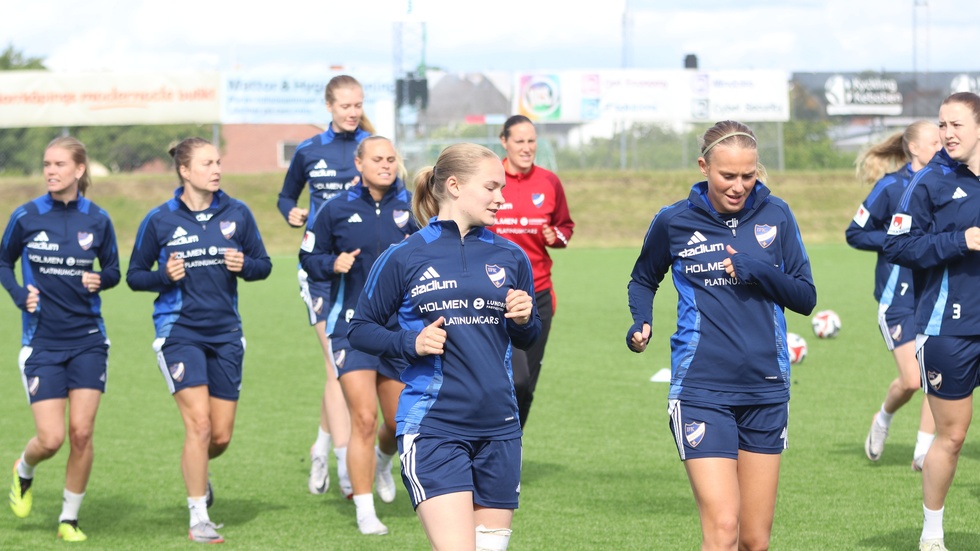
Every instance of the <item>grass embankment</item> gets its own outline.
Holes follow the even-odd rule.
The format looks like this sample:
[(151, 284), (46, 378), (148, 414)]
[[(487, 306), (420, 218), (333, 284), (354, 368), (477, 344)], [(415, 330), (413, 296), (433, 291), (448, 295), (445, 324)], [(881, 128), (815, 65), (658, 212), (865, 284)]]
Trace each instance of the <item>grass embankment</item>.
[[(638, 247), (654, 214), (662, 207), (687, 196), (691, 184), (699, 179), (700, 174), (693, 170), (665, 172), (622, 172), (567, 171), (561, 174), (571, 212), (576, 224), (573, 246), (589, 248), (604, 247)], [(789, 202), (798, 220), (806, 244), (843, 243), (843, 232), (858, 205), (870, 190), (856, 182), (850, 171), (794, 171), (770, 173), (769, 180), (774, 193)], [(169, 173), (162, 175), (115, 175), (97, 179), (88, 196), (109, 212), (115, 224), (121, 255), (128, 256), (139, 224), (149, 209), (172, 197), (175, 177)], [(228, 193), (249, 205), (256, 217), (270, 254), (291, 254), (297, 249), (301, 236), (299, 231), (287, 227), (276, 207), (277, 196), (282, 184), (282, 173), (248, 175), (224, 175), (222, 186)], [(5, 222), (13, 208), (44, 192), (41, 177), (0, 178), (0, 212)], [(301, 205), (309, 203), (305, 193), (300, 200)]]

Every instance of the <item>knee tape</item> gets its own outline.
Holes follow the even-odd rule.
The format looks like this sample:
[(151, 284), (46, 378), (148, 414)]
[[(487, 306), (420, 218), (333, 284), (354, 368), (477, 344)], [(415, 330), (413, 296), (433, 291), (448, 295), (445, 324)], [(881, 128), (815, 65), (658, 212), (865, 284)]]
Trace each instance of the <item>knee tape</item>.
[(504, 528), (494, 529), (487, 528), (482, 524), (476, 527), (476, 551), (506, 551), (512, 531)]

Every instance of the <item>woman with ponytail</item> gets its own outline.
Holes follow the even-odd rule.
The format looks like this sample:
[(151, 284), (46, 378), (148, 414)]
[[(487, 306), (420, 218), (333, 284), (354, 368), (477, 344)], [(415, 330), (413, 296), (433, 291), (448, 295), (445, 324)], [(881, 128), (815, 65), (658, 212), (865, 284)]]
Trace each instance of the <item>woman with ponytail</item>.
[[(57, 454), (66, 436), (65, 418), (67, 408), (70, 451), (67, 462), (62, 510), (59, 520), (58, 537), (71, 543), (87, 539), (78, 524), (78, 515), (93, 464), (93, 437), (96, 412), (106, 387), (109, 341), (101, 314), (100, 292), (114, 287), (120, 280), (118, 253), (113, 226), (108, 214), (84, 196), (90, 184), (86, 147), (73, 137), (59, 137), (48, 144), (43, 159), (47, 193), (14, 210), (0, 246), (0, 281), (22, 313), (23, 325), (20, 370), (37, 431), (14, 464), (10, 505), (16, 517), (23, 518), (31, 512), (33, 497), (31, 487), (37, 465)], [(13, 269), (20, 258), (24, 285), (18, 283)]]
[[(882, 251), (892, 214), (897, 210), (899, 202), (916, 174), (927, 165), (942, 147), (938, 127), (933, 123), (925, 120), (912, 123), (904, 131), (896, 133), (861, 154), (856, 161), (858, 179), (875, 185), (858, 210), (845, 233), (847, 241), (853, 248), (877, 252), (874, 293), (878, 306), (879, 327), (887, 348), (892, 352), (899, 374), (888, 386), (884, 402), (874, 416), (865, 443), (865, 452), (869, 460), (878, 461), (882, 455), (893, 415), (910, 400), (922, 386), (919, 366), (915, 352), (915, 293), (911, 270), (889, 262)], [(919, 428), (911, 464), (912, 470), (921, 471), (925, 456), (934, 438), (935, 423), (924, 395), (920, 412)]]
[(534, 306), (533, 274), (527, 256), (517, 245), (488, 231), (504, 201), (501, 191), (507, 180), (500, 159), (489, 149), (473, 144), (455, 144), (442, 151), (435, 165), (417, 173), (412, 208), (423, 229), (384, 252), (372, 266), (350, 323), (348, 337), (353, 347), (366, 353), (400, 359), (408, 363), (400, 378), (406, 385), (398, 400), (396, 431), (404, 483), (433, 549), (507, 549), (513, 512), (517, 508), (521, 467), (521, 429), (511, 367), (512, 347), (527, 349), (540, 334), (540, 320)]
[[(337, 75), (328, 82), (325, 89), (326, 107), (331, 116), (329, 127), (323, 132), (300, 143), (291, 161), (278, 198), (278, 208), (290, 226), (310, 230), (317, 213), (326, 202), (357, 183), (359, 176), (354, 160), (359, 144), (376, 131), (363, 111), (364, 92), (361, 84), (351, 75)], [(301, 297), (305, 303), (310, 325), (314, 327), (325, 363), (326, 379), (319, 410), (317, 437), (310, 451), (310, 470), (307, 489), (313, 494), (325, 494), (329, 487), (328, 453), (332, 445), (337, 464), (340, 493), (349, 499), (354, 492), (347, 472), (346, 452), (351, 430), (351, 420), (339, 381), (337, 361), (343, 357), (333, 348), (326, 328), (331, 294), (330, 281), (310, 277), (303, 267), (298, 266), (298, 278)], [(305, 187), (309, 191), (310, 208), (300, 208), (297, 202)]]

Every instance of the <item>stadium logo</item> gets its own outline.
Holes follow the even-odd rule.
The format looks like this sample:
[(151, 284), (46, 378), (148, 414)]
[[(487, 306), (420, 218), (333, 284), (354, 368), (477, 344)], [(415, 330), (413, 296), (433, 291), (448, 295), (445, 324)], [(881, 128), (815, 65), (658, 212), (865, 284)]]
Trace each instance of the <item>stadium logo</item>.
[(56, 243), (51, 243), (45, 231), (42, 231), (33, 238), (33, 240), (26, 245), (27, 248), (51, 251), (58, 251), (60, 246)]
[(168, 368), (171, 376), (174, 381), (181, 382), (184, 376), (185, 372), (185, 367), (183, 362), (179, 362), (172, 364), (170, 364)]
[(942, 374), (937, 372), (931, 371), (927, 371), (927, 378), (930, 386), (936, 390), (940, 389), (942, 385)]
[(337, 175), (336, 170), (329, 169), (327, 164), (324, 159), (320, 159), (309, 173), (309, 178), (324, 177), (334, 177)]
[(441, 277), (437, 271), (432, 267), (430, 265), (419, 279), (419, 281), (423, 281), (427, 280)]
[(31, 396), (35, 396), (39, 388), (40, 382), (38, 376), (34, 376), (29, 379), (28, 385), (28, 389)]
[(485, 268), (488, 276), (495, 287), (500, 288), (506, 281), (506, 274), (505, 269), (497, 265), (486, 265)]
[(756, 224), (754, 230), (755, 238), (762, 248), (766, 248), (772, 244), (777, 235), (777, 229), (776, 227), (763, 224)]
[(89, 250), (92, 245), (94, 241), (93, 234), (88, 232), (77, 232), (77, 238), (79, 246), (84, 250)]
[(681, 250), (677, 255), (683, 258), (691, 257), (710, 252), (716, 252), (724, 250), (724, 245), (720, 243), (709, 245), (700, 242), (697, 246)]
[(704, 437), (706, 429), (704, 422), (693, 422), (685, 424), (684, 431), (685, 439), (690, 447), (695, 448), (700, 444)]
[(398, 228), (404, 228), (408, 222), (410, 218), (410, 213), (405, 210), (401, 210), (395, 209), (392, 213), (393, 220)]
[(222, 234), (226, 239), (230, 239), (234, 236), (236, 229), (236, 222), (232, 221), (220, 221), (220, 230)]
[(545, 194), (541, 193), (533, 193), (531, 199), (532, 197), (532, 202), (535, 207), (539, 208), (543, 205), (545, 198)]
[(887, 233), (889, 235), (901, 235), (909, 232), (912, 224), (912, 219), (910, 215), (903, 213), (897, 213), (893, 215)]
[(172, 235), (171, 240), (167, 244), (167, 246), (172, 246), (189, 244), (198, 242), (200, 238), (196, 235), (188, 235), (188, 232), (180, 226), (178, 226)]

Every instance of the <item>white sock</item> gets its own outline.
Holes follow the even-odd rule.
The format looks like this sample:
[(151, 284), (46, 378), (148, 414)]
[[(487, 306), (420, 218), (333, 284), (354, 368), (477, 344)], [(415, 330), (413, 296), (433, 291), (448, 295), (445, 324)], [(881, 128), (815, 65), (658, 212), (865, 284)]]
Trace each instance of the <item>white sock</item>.
[(322, 427), (318, 427), (318, 434), (312, 450), (312, 454), (317, 456), (324, 457), (328, 455), (331, 441), (331, 437), (330, 433), (324, 431)]
[(27, 463), (24, 453), (22, 453), (20, 461), (18, 465), (18, 475), (20, 478), (31, 479), (34, 477), (35, 466), (33, 466)]
[(918, 431), (913, 457), (918, 457), (926, 454), (935, 438), (935, 434)]
[(346, 447), (334, 447), (334, 454), (337, 460), (337, 465), (338, 477), (345, 480), (349, 478), (347, 473), (346, 452)]
[(880, 409), (879, 413), (877, 417), (877, 421), (879, 425), (885, 428), (889, 428), (894, 414), (890, 414), (885, 411), (885, 407), (884, 402)]
[(356, 517), (359, 521), (373, 517), (376, 517), (373, 494), (366, 494), (354, 495), (353, 500), (356, 507)]
[(209, 522), (210, 520), (207, 509), (206, 502), (206, 496), (199, 497), (188, 497), (187, 500), (190, 516), (190, 526), (192, 527), (201, 522)]
[(63, 506), (61, 514), (59, 518), (59, 522), (78, 519), (78, 513), (85, 493), (77, 494), (65, 489), (63, 493)]
[(377, 445), (375, 449), (376, 453), (377, 463), (378, 465), (377, 470), (381, 471), (387, 468), (389, 471), (392, 463), (393, 455), (385, 454)]
[(923, 505), (924, 519), (923, 528), (920, 541), (944, 538), (943, 521), (944, 507), (936, 511), (931, 510)]

